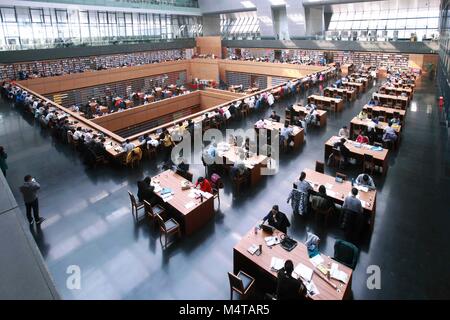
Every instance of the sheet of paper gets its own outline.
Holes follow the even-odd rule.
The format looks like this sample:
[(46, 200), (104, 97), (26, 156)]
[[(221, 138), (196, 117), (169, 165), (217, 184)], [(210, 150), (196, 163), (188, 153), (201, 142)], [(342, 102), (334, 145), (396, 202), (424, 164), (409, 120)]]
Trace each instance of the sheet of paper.
[(195, 203), (191, 201), (191, 202), (186, 203), (185, 206), (188, 210), (189, 209), (195, 206)]
[(311, 279), (313, 274), (313, 270), (310, 268), (300, 263), (295, 267), (294, 271), (295, 273), (305, 280), (309, 282)]
[(283, 268), (284, 266), (285, 261), (282, 259), (276, 257), (272, 257), (270, 266), (271, 268), (272, 269), (277, 271)]
[(312, 297), (313, 296), (320, 294), (320, 293), (315, 284), (314, 281), (312, 281), (305, 283), (305, 286), (309, 295)]
[(324, 262), (324, 260), (320, 254), (315, 255), (314, 257), (310, 258), (310, 262), (312, 263), (314, 267), (316, 267)]
[(167, 197), (164, 197), (163, 200), (164, 202), (168, 202), (173, 199), (173, 196), (171, 195)]
[(253, 255), (254, 254), (256, 253), (259, 248), (259, 246), (255, 244), (254, 244), (247, 249), (249, 253)]
[(325, 187), (327, 190), (329, 189), (332, 189), (333, 187), (333, 185), (329, 183), (327, 183), (326, 182)]

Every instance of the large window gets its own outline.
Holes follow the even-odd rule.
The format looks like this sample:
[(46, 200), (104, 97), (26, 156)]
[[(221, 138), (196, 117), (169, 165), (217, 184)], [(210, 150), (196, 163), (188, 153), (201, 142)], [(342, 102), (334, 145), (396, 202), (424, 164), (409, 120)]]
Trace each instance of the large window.
[(327, 34), (336, 37), (342, 36), (344, 34), (357, 34), (359, 40), (385, 40), (408, 39), (414, 37), (419, 41), (433, 38), (438, 35), (439, 7), (439, 0), (412, 1), (406, 0), (385, 0), (387, 1), (367, 2), (332, 5), (332, 15)]
[(255, 10), (251, 12), (242, 12), (226, 14), (220, 14), (220, 21), (221, 33), (224, 38), (245, 39), (252, 39), (260, 37), (260, 28), (259, 21)]
[(96, 45), (123, 42), (132, 42), (164, 39), (189, 38), (201, 35), (201, 17), (195, 17), (163, 14), (95, 11), (85, 11), (48, 8), (4, 7), (0, 9), (0, 50), (32, 49), (52, 47), (64, 47), (74, 45)]

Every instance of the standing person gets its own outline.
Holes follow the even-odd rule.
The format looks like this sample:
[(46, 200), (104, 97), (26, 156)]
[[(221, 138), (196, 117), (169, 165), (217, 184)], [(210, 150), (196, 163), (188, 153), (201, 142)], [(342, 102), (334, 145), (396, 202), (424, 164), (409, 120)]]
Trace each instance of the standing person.
[[(37, 193), (40, 188), (40, 184), (30, 175), (26, 175), (24, 178), (24, 184), (20, 188), (21, 193), (22, 193), (26, 208), (26, 212), (27, 218), (31, 226), (35, 221), (38, 226), (45, 220), (39, 216), (39, 205), (38, 200)], [(33, 211), (34, 221), (31, 213), (32, 209)]]
[(3, 174), (6, 178), (6, 171), (8, 168), (6, 161), (7, 157), (7, 153), (4, 151), (4, 147), (2, 146), (0, 146), (0, 168), (3, 173)]

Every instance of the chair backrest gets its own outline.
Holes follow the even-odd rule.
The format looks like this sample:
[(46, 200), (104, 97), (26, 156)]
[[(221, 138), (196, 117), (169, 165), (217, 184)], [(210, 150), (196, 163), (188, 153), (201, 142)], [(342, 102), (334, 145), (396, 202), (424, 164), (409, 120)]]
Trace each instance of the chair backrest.
[(349, 242), (342, 240), (336, 240), (334, 247), (334, 259), (353, 269), (356, 267), (358, 258), (359, 250), (356, 246)]
[(244, 291), (243, 283), (241, 279), (232, 273), (228, 272), (228, 275), (230, 286), (233, 290), (234, 289), (240, 293), (243, 293)]
[(159, 225), (162, 232), (167, 233), (167, 231), (164, 220), (159, 214), (155, 214), (155, 216), (157, 219)]
[(347, 176), (344, 174), (337, 172), (336, 173), (336, 177), (338, 177), (342, 179), (344, 181), (348, 180), (347, 179)]
[(373, 160), (373, 155), (368, 154), (364, 154), (364, 162), (373, 162), (374, 158)]
[(220, 189), (224, 188), (224, 184), (221, 177), (218, 174), (214, 173), (213, 173), (210, 178), (210, 180), (212, 184), (212, 186), (218, 189)]
[(193, 181), (193, 174), (187, 171), (186, 171), (184, 175), (185, 179), (191, 182)]
[(315, 170), (317, 172), (324, 173), (324, 162), (316, 161)]
[(154, 216), (153, 209), (152, 210), (152, 206), (146, 199), (145, 201), (144, 199), (143, 204), (144, 202), (145, 212), (151, 215), (152, 216)]
[(137, 206), (136, 200), (134, 195), (129, 190), (128, 193), (130, 198), (131, 204), (131, 205), (135, 207)]

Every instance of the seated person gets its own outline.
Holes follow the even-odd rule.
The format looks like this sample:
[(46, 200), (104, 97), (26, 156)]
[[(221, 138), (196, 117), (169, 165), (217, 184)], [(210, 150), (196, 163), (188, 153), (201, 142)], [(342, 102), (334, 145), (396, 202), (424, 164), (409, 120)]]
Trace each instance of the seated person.
[(137, 194), (139, 202), (143, 202), (145, 200), (149, 202), (150, 204), (154, 204), (156, 198), (154, 192), (154, 188), (151, 184), (151, 178), (147, 176), (142, 180), (137, 182), (138, 189), (138, 193)]
[(293, 128), (289, 126), (288, 122), (286, 121), (283, 128), (281, 129), (280, 138), (280, 145), (283, 145), (285, 142), (288, 143), (290, 142), (290, 139), (293, 134)]
[(389, 122), (392, 126), (392, 124), (401, 125), (401, 122), (397, 114), (395, 114), (394, 117), (389, 120)]
[(196, 188), (199, 187), (201, 191), (211, 193), (212, 195), (212, 188), (210, 183), (207, 179), (203, 177), (199, 177), (195, 185)]
[(301, 128), (303, 128), (303, 124), (299, 117), (297, 116), (295, 116), (291, 118), (291, 123), (293, 126), (297, 126)]
[(278, 271), (277, 276), (277, 283), (276, 296), (278, 300), (290, 300), (305, 299), (307, 294), (306, 288), (300, 278), (296, 279), (292, 277), (292, 273), (294, 269), (294, 263), (290, 260), (286, 260), (284, 267)]
[(335, 206), (332, 200), (327, 196), (326, 192), (326, 188), (324, 185), (320, 185), (317, 194), (312, 196), (311, 199), (311, 204), (313, 209), (315, 210), (319, 210), (324, 212), (328, 210), (334, 210)]
[(358, 193), (358, 189), (352, 187), (351, 194), (352, 195), (348, 195), (345, 199), (342, 207), (343, 209), (347, 209), (354, 212), (361, 213), (363, 212), (363, 209), (361, 201), (357, 197)]
[(126, 159), (126, 163), (128, 164), (134, 161), (140, 161), (142, 158), (142, 149), (138, 147), (136, 147), (133, 149), (127, 154)]
[(368, 188), (374, 190), (376, 189), (373, 179), (367, 174), (361, 173), (363, 174), (358, 175), (355, 182), (357, 186), (367, 187)]
[(260, 223), (261, 224), (265, 223), (267, 221), (269, 225), (286, 234), (287, 232), (287, 228), (291, 225), (287, 217), (284, 213), (280, 212), (279, 209), (278, 205), (274, 205), (272, 209), (263, 219)]
[(338, 136), (343, 138), (348, 139), (349, 137), (349, 131), (347, 127), (348, 126), (343, 126), (339, 131)]
[(356, 142), (363, 144), (368, 144), (369, 142), (369, 138), (365, 135), (364, 134), (362, 130), (361, 130), (356, 139)]
[(263, 119), (261, 119), (257, 121), (255, 125), (255, 128), (260, 129), (264, 128), (265, 124)]
[(340, 151), (341, 155), (342, 155), (344, 164), (346, 164), (348, 161), (350, 154), (350, 153), (349, 149), (345, 146), (346, 140), (345, 138), (341, 138), (341, 140), (337, 142), (332, 146)]
[(393, 142), (397, 140), (397, 136), (396, 132), (392, 127), (392, 123), (389, 123), (387, 127), (384, 129), (384, 133), (382, 139), (385, 142), (389, 142), (387, 141)]
[(369, 106), (375, 106), (375, 101), (372, 97), (368, 103)]
[(185, 159), (184, 158), (180, 158), (179, 161), (178, 166), (177, 164), (176, 170), (182, 173), (185, 173), (189, 171), (189, 165)]
[(244, 162), (244, 154), (240, 152), (239, 156), (234, 163), (230, 173), (233, 178), (239, 175), (243, 175), (247, 172), (247, 168)]
[(364, 107), (359, 114), (358, 113), (358, 117), (357, 115), (358, 119), (363, 120), (367, 119), (368, 115), (366, 110)]
[(128, 153), (129, 152), (133, 150), (135, 148), (136, 148), (135, 144), (131, 143), (129, 139), (126, 139), (126, 140), (123, 146), (124, 151)]
[(276, 122), (280, 122), (280, 115), (279, 117), (276, 113), (276, 111), (272, 111), (272, 113), (270, 117), (270, 119), (271, 119)]

